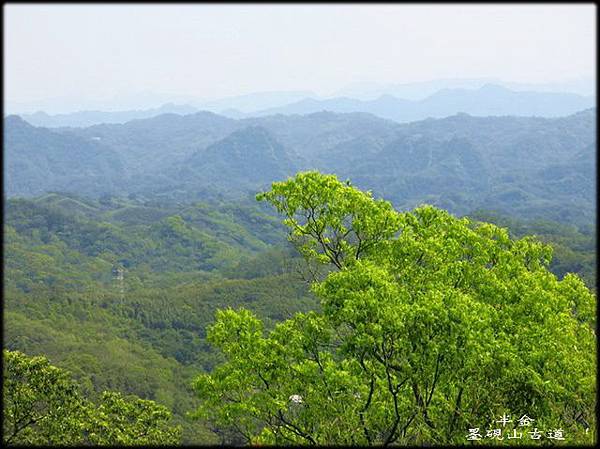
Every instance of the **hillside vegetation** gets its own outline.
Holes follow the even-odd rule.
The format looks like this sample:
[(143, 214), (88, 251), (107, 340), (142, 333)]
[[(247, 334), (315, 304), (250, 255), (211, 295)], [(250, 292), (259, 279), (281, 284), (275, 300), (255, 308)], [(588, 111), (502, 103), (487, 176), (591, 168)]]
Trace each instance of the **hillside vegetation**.
[(298, 171), (312, 169), (335, 173), (342, 179), (350, 178), (359, 187), (390, 200), (398, 209), (409, 210), (423, 203), (432, 204), (460, 215), (479, 209), (491, 209), (513, 217), (547, 219), (568, 224), (593, 224), (595, 217), (595, 187), (596, 109), (589, 109), (569, 116), (557, 118), (521, 117), (474, 117), (464, 114), (400, 124), (363, 113), (320, 112), (307, 115), (277, 115), (236, 120), (206, 112), (186, 115), (166, 114), (121, 124), (104, 124), (86, 128), (53, 130), (33, 127), (14, 115), (5, 119), (6, 189), (8, 196), (33, 196), (52, 191), (85, 194), (98, 198), (106, 194), (150, 200), (184, 202), (248, 198), (256, 191), (267, 187), (272, 180), (294, 175)]
[[(254, 202), (173, 204), (114, 197), (97, 200), (71, 195), (53, 193), (30, 199), (7, 200), (4, 230), (5, 260), (4, 294), (5, 298), (5, 348), (24, 352), (27, 356), (44, 355), (55, 365), (71, 372), (83, 395), (91, 401), (99, 401), (103, 391), (110, 390), (154, 401), (172, 411), (174, 423), (183, 426), (182, 442), (186, 443), (236, 441), (235, 432), (212, 433), (209, 423), (191, 421), (186, 414), (200, 405), (190, 388), (193, 378), (200, 372), (209, 372), (224, 359), (222, 355), (207, 343), (207, 330), (219, 309), (244, 307), (262, 319), (268, 329), (299, 312), (319, 311), (322, 307), (308, 287), (314, 273), (285, 239), (285, 228), (269, 209)], [(479, 211), (472, 218), (507, 226), (515, 237), (533, 234), (552, 245), (555, 254), (549, 268), (561, 279), (567, 272), (578, 273), (590, 287), (595, 285), (595, 235), (591, 227), (576, 228), (545, 221), (520, 221), (489, 212)], [(123, 270), (123, 280), (119, 279), (118, 268)]]

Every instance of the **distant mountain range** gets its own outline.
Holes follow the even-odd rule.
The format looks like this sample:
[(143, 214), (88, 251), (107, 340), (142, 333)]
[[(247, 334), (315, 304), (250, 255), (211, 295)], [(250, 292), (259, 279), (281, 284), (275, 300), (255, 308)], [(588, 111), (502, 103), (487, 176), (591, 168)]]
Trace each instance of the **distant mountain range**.
[(204, 110), (221, 114), (234, 119), (281, 114), (308, 114), (321, 111), (342, 112), (365, 112), (402, 123), (420, 120), (427, 118), (442, 118), (462, 112), (477, 116), (503, 116), (507, 115), (524, 116), (557, 117), (568, 115), (587, 108), (594, 107), (596, 102), (594, 96), (583, 96), (572, 93), (525, 91), (516, 91), (494, 84), (487, 84), (476, 89), (460, 88), (443, 88), (421, 100), (409, 100), (386, 94), (371, 100), (363, 100), (347, 97), (337, 97), (322, 99), (309, 96), (311, 92), (270, 92), (246, 95), (192, 105), (164, 104), (161, 108), (115, 112), (85, 111), (66, 114), (49, 115), (43, 112), (21, 115), (24, 119), (33, 125), (52, 128), (57, 127), (83, 127), (103, 123), (125, 123), (130, 120), (148, 118), (165, 113), (184, 115)]
[(304, 115), (276, 115), (236, 120), (208, 112), (184, 115), (168, 114), (121, 124), (105, 124), (82, 128), (49, 129), (32, 126), (16, 115), (4, 119), (5, 191), (6, 196), (31, 196), (50, 191), (64, 191), (95, 196), (116, 195), (188, 201), (216, 197), (237, 197), (249, 195), (301, 170), (315, 169), (349, 179), (359, 187), (391, 200), (398, 208), (409, 209), (425, 201), (462, 215), (477, 209), (491, 209), (523, 217), (541, 217), (569, 223), (593, 223), (595, 219), (596, 181), (596, 109), (589, 109), (571, 115), (557, 118), (523, 117), (474, 117), (463, 113), (440, 119), (430, 119), (401, 124), (365, 113), (343, 113), (321, 112)]
[(50, 128), (63, 127), (85, 127), (103, 123), (124, 123), (136, 119), (148, 118), (167, 113), (173, 113), (183, 115), (197, 112), (197, 108), (187, 105), (176, 105), (171, 103), (167, 103), (157, 108), (141, 110), (115, 111), (83, 111), (64, 114), (60, 114), (50, 115), (42, 111), (31, 114), (23, 114), (21, 117), (32, 125), (37, 126)]
[(206, 110), (219, 113), (229, 110), (244, 114), (260, 110), (277, 107), (296, 102), (309, 97), (315, 97), (316, 93), (309, 91), (270, 91), (268, 92), (259, 92), (236, 96), (228, 97), (210, 101), (193, 102), (192, 104), (200, 110)]
[(102, 191), (114, 191), (115, 187), (125, 175), (123, 163), (117, 151), (95, 140), (70, 134), (62, 134), (44, 128), (32, 126), (17, 116), (10, 116), (4, 119), (4, 154), (5, 194), (12, 195), (31, 196), (46, 192), (50, 189), (82, 193), (92, 195)]
[(365, 112), (402, 123), (420, 120), (427, 118), (442, 118), (462, 112), (477, 116), (525, 116), (556, 117), (568, 115), (587, 108), (595, 106), (595, 98), (568, 93), (517, 91), (513, 91), (498, 85), (487, 84), (478, 89), (442, 89), (422, 100), (410, 100), (400, 99), (390, 95), (383, 95), (374, 100), (358, 100), (351, 98), (338, 97), (326, 100), (306, 99), (281, 107), (255, 112), (253, 116), (280, 114), (305, 114), (325, 110), (335, 112)]
[(594, 78), (584, 78), (568, 80), (561, 82), (537, 83), (508, 82), (496, 78), (475, 78), (437, 79), (425, 81), (402, 83), (384, 83), (362, 82), (350, 84), (334, 93), (332, 97), (343, 96), (366, 100), (371, 100), (383, 95), (388, 95), (411, 100), (421, 100), (443, 89), (467, 89), (471, 90), (478, 89), (488, 84), (498, 85), (516, 91), (555, 92), (572, 93), (584, 96), (596, 96), (596, 82)]

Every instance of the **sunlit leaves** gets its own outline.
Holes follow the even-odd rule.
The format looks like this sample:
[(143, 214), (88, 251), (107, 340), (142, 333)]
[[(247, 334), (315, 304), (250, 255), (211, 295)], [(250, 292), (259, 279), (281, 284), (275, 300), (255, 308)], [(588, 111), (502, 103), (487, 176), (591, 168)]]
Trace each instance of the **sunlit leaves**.
[[(227, 362), (198, 379), (197, 389), (203, 402), (198, 413), (216, 423), (236, 426), (249, 442), (277, 444), (434, 444), (464, 443), (467, 428), (474, 423), (486, 423), (497, 414), (530, 414), (546, 424), (563, 427), (585, 443), (592, 440), (581, 433), (594, 419), (595, 376), (594, 343), (595, 298), (575, 275), (560, 281), (548, 271), (552, 249), (533, 238), (510, 239), (507, 231), (493, 225), (456, 218), (444, 211), (427, 205), (402, 214), (329, 175), (308, 172), (278, 184), (257, 198), (271, 202), (286, 218), (291, 237), (304, 255), (337, 268), (311, 286), (322, 305), (323, 313), (298, 314), (265, 334), (258, 320), (245, 310), (220, 312), (208, 338), (227, 355)], [(291, 403), (289, 397), (301, 396), (302, 403)]]
[(4, 350), (3, 387), (4, 410), (3, 419), (4, 444), (57, 444), (77, 441), (84, 427), (80, 417), (85, 415), (88, 405), (79, 395), (76, 386), (65, 372), (49, 364), (47, 359), (40, 357), (28, 358), (21, 353)]
[(43, 357), (30, 358), (21, 353), (4, 350), (4, 380), (3, 378), (4, 412), (3, 431), (5, 444), (50, 445), (146, 445), (175, 444), (180, 441), (181, 428), (170, 425), (171, 414), (165, 407), (148, 400), (144, 400), (134, 397), (125, 398), (114, 392), (104, 392), (98, 405), (82, 397), (77, 386), (67, 372), (53, 366)]
[(374, 200), (371, 195), (351, 187), (349, 183), (342, 183), (333, 175), (322, 175), (317, 172), (305, 172), (283, 182), (273, 183), (272, 190), (257, 195), (257, 200), (270, 202), (286, 217), (283, 223), (290, 227), (290, 239), (297, 244), (301, 254), (324, 263), (331, 263), (340, 268), (373, 251), (377, 244), (395, 234), (399, 228), (399, 217), (388, 201)]

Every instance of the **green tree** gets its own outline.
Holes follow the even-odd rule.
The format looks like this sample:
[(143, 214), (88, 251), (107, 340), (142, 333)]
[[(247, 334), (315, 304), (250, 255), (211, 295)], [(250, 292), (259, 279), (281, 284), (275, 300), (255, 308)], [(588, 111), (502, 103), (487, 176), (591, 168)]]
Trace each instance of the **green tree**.
[(97, 445), (162, 445), (174, 444), (179, 443), (181, 428), (169, 426), (171, 414), (166, 407), (158, 405), (152, 401), (135, 398), (126, 399), (120, 393), (112, 392), (104, 392), (95, 413), (91, 414), (91, 419), (86, 432), (87, 443)]
[(50, 365), (47, 359), (41, 356), (30, 358), (20, 352), (4, 350), (4, 378), (3, 393), (4, 397), (3, 442), (7, 445), (146, 445), (175, 444), (180, 441), (181, 428), (169, 425), (171, 414), (166, 408), (151, 401), (134, 398), (123, 398), (120, 393), (104, 392), (98, 405), (80, 396), (78, 387), (67, 372)]
[(81, 418), (86, 415), (87, 404), (80, 396), (76, 386), (67, 373), (49, 364), (48, 360), (43, 357), (28, 358), (23, 353), (4, 350), (3, 391), (4, 408), (3, 413), (3, 443), (8, 444), (61, 444), (78, 441), (84, 426)]
[(310, 172), (273, 185), (272, 190), (257, 196), (272, 203), (285, 217), (291, 236), (305, 256), (333, 268), (326, 277), (313, 283), (313, 290), (321, 302), (323, 312), (300, 313), (265, 333), (262, 322), (246, 309), (219, 311), (207, 339), (222, 351), (226, 360), (209, 374), (199, 375), (194, 386), (203, 402), (195, 414), (221, 429), (234, 429), (247, 443), (278, 444), (465, 444), (468, 428), (486, 428), (502, 414), (511, 415), (515, 426), (521, 415), (533, 417), (539, 430), (563, 429), (567, 442), (592, 443), (595, 437), (595, 298), (578, 277), (569, 274), (560, 282), (548, 269), (552, 248), (528, 237), (513, 241), (504, 228), (453, 217), (447, 212), (426, 205), (402, 214), (331, 176)]
[(340, 183), (334, 175), (323, 175), (317, 172), (298, 173), (295, 179), (273, 184), (271, 191), (257, 195), (258, 201), (267, 201), (274, 205), (279, 212), (285, 215), (284, 224), (291, 228), (289, 238), (307, 259), (331, 264), (339, 269), (369, 253), (381, 242), (391, 237), (399, 230), (400, 216), (395, 212), (390, 203), (382, 200), (374, 200), (370, 192), (366, 193), (352, 187), (349, 182)]

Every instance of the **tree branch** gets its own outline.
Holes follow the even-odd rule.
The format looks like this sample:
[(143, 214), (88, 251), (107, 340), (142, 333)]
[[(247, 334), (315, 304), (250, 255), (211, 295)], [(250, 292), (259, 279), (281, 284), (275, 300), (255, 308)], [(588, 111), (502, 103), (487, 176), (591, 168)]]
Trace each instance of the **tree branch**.
[(314, 445), (317, 445), (316, 441), (308, 434), (304, 432), (299, 428), (293, 424), (285, 420), (285, 419), (281, 410), (278, 411), (278, 416), (282, 423), (285, 424), (286, 428), (291, 431), (295, 434), (305, 439)]

